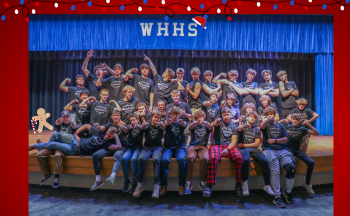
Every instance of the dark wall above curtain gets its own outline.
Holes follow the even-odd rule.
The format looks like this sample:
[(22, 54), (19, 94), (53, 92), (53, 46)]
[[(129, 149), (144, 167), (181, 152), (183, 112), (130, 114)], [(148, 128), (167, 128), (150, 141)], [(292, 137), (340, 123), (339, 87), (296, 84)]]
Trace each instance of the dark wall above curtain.
[[(55, 15), (37, 15), (30, 15), (29, 30), (29, 51), (63, 51), (95, 49), (97, 50), (164, 49), (209, 50), (228, 50), (281, 52), (304, 53), (333, 53), (333, 16), (316, 15), (232, 15), (232, 21), (228, 21), (224, 15), (208, 15), (205, 25), (206, 29), (191, 20), (198, 15), (178, 15), (164, 22), (164, 15)], [(180, 36), (180, 31), (176, 31), (177, 36), (173, 36), (176, 22), (176, 28), (180, 28), (180, 23), (184, 23), (183, 30), (183, 36)], [(163, 29), (168, 23), (168, 35), (165, 37), (165, 31), (161, 31), (159, 36), (158, 22)], [(141, 28), (147, 24), (152, 27), (149, 34)]]
[[(185, 80), (191, 81), (189, 72), (192, 67), (198, 66), (202, 73), (206, 70), (212, 70), (214, 75), (234, 69), (239, 70), (239, 75), (238, 82), (246, 81), (245, 73), (248, 68), (252, 68), (256, 70), (258, 74), (254, 81), (260, 83), (264, 81), (260, 73), (264, 69), (270, 69), (273, 73), (273, 80), (278, 82), (277, 72), (283, 69), (287, 71), (289, 80), (295, 81), (299, 90), (301, 97), (305, 97), (309, 102), (308, 107), (315, 110), (314, 101), (315, 64), (315, 60), (293, 60), (261, 59), (213, 58), (186, 58), (180, 57), (176, 58), (151, 58), (157, 69), (158, 73), (162, 73), (167, 67), (171, 68), (175, 70), (179, 67), (185, 68)], [(29, 60), (29, 117), (33, 116), (37, 109), (41, 107), (52, 114), (48, 121), (51, 125), (58, 118), (63, 108), (71, 99), (69, 94), (64, 92), (59, 89), (61, 82), (66, 78), (72, 78), (72, 83), (66, 85), (76, 85), (74, 78), (78, 74), (83, 74), (82, 67), (84, 59), (76, 59), (72, 60)], [(89, 71), (92, 72), (94, 67), (101, 62), (104, 62), (112, 68), (117, 62), (122, 64), (125, 70), (133, 68), (139, 68), (142, 63), (144, 63), (143, 58), (110, 58), (100, 59), (92, 58), (88, 66)], [(203, 81), (203, 74), (199, 77)], [(32, 129), (30, 123), (28, 128)], [(153, 79), (153, 74), (149, 76)], [(90, 87), (87, 82), (86, 87)]]

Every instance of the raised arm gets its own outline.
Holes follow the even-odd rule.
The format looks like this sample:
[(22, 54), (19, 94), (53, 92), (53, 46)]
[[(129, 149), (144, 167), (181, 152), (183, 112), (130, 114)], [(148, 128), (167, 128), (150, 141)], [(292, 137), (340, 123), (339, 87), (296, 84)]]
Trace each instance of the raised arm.
[(222, 118), (216, 118), (213, 123), (213, 126), (217, 126), (216, 127), (220, 125), (222, 122)]
[(138, 71), (138, 69), (137, 68), (133, 68), (129, 70), (124, 74), (130, 79), (133, 79), (133, 77), (132, 73), (137, 73)]
[(150, 58), (145, 55), (144, 54), (144, 59), (146, 62), (147, 60), (149, 64), (151, 69), (154, 76), (156, 76), (157, 72), (155, 67), (151, 60), (150, 59)]
[(199, 97), (201, 89), (201, 85), (198, 81), (195, 85), (194, 93), (190, 88), (190, 84), (187, 84), (186, 89), (186, 93), (187, 95), (187, 91), (195, 100)]
[(91, 96), (92, 97), (89, 97), (83, 101), (79, 104), (79, 107), (82, 107), (87, 108), (87, 107), (86, 103), (90, 100), (92, 100), (97, 101), (95, 97)]
[(303, 122), (302, 125), (305, 125), (311, 128), (312, 129), (308, 131), (308, 134), (318, 136), (319, 134), (319, 132), (308, 122)]
[(88, 61), (89, 63), (90, 58), (94, 57), (93, 56), (94, 51), (93, 50), (89, 50), (87, 54), (87, 57), (84, 62), (83, 65), (82, 69), (86, 77), (88, 77), (90, 73), (87, 69)]
[(65, 109), (63, 110), (72, 111), (72, 106), (73, 104), (77, 104), (80, 102), (76, 99), (72, 101), (63, 108)]
[(74, 136), (79, 134), (83, 131), (86, 130), (90, 130), (91, 126), (90, 124), (86, 124), (81, 127), (73, 134)]
[(67, 78), (61, 83), (60, 88), (60, 89), (66, 92), (69, 92), (68, 87), (66, 85), (67, 80), (69, 84), (70, 82), (71, 84), (71, 79)]
[(227, 77), (226, 73), (221, 73), (215, 77), (212, 81), (213, 83), (217, 84), (217, 81), (222, 77), (226, 78)]
[(104, 63), (102, 64), (101, 62), (100, 65), (102, 68), (102, 69), (106, 70), (111, 73), (112, 76), (115, 76), (116, 72), (115, 74), (115, 71), (112, 70), (109, 66)]
[(121, 109), (118, 103), (114, 100), (110, 100), (109, 104), (114, 104), (116, 107), (115, 106), (114, 110), (121, 111)]
[(267, 125), (271, 122), (274, 122), (274, 117), (270, 117), (272, 118), (265, 118), (262, 122), (260, 126), (261, 129), (265, 129)]

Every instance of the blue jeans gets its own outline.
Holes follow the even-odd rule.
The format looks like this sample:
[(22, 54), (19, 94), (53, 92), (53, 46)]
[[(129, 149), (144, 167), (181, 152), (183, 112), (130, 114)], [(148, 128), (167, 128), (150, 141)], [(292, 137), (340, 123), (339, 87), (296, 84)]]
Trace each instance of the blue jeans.
[(174, 155), (179, 164), (179, 170), (178, 168), (179, 174), (179, 186), (185, 186), (186, 178), (186, 157), (187, 151), (183, 148), (165, 148), (163, 151), (162, 161), (161, 166), (161, 185), (163, 186), (167, 186), (168, 184), (167, 180), (168, 174), (169, 166), (168, 166), (171, 161), (172, 156)]
[(105, 148), (101, 149), (92, 154), (92, 158), (93, 164), (95, 175), (100, 175), (101, 166), (100, 165), (100, 160), (105, 157), (108, 156), (112, 156), (114, 152), (115, 151), (108, 149)]
[(78, 142), (75, 139), (73, 135), (65, 133), (58, 132), (54, 132), (51, 137), (48, 143), (39, 143), (34, 145), (35, 149), (39, 150), (46, 149), (50, 149), (62, 151), (68, 155), (75, 155), (77, 152), (77, 146)]
[(122, 158), (122, 165), (123, 173), (124, 177), (128, 177), (129, 173), (128, 175), (129, 168), (128, 170), (128, 163), (131, 158), (132, 172), (132, 177), (135, 178), (136, 178), (137, 173), (138, 161), (139, 154), (141, 151), (141, 149), (134, 149), (130, 148), (128, 149), (127, 149)]
[(114, 160), (114, 164), (112, 170), (112, 172), (117, 173), (118, 173), (119, 170), (121, 165), (122, 158), (126, 150), (127, 149), (123, 147), (122, 149), (115, 151), (114, 156), (113, 154)]
[(154, 172), (154, 184), (156, 184), (160, 185), (160, 170), (162, 155), (163, 148), (161, 147), (146, 147), (142, 149), (139, 155), (138, 162), (137, 178), (137, 182), (142, 183), (143, 175), (146, 164), (147, 159), (148, 159), (152, 156)]

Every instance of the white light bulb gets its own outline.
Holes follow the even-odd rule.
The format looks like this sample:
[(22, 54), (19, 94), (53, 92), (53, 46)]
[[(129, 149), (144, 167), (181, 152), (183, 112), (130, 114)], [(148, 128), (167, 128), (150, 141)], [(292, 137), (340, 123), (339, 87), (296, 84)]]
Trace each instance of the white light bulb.
[(221, 13), (221, 11), (219, 7), (217, 10), (217, 13)]
[(313, 0), (309, 0), (310, 4), (312, 1)]
[(110, 3), (110, 0), (106, 0), (106, 3)]
[(15, 10), (15, 14), (18, 14), (18, 10), (16, 8)]
[(260, 5), (260, 2), (257, 2), (257, 7), (260, 7), (261, 3)]
[(58, 3), (56, 3), (54, 5), (56, 9), (58, 7)]
[(343, 5), (339, 8), (343, 11), (344, 11), (344, 7)]
[(160, 2), (164, 5), (165, 4), (165, 0), (163, 0)]
[(140, 11), (142, 11), (142, 7), (140, 5), (138, 9)]
[(191, 11), (191, 7), (189, 5), (187, 8), (188, 11)]
[(238, 13), (238, 9), (236, 7), (234, 10), (235, 13)]
[(36, 13), (35, 9), (32, 9), (32, 14), (35, 14)]

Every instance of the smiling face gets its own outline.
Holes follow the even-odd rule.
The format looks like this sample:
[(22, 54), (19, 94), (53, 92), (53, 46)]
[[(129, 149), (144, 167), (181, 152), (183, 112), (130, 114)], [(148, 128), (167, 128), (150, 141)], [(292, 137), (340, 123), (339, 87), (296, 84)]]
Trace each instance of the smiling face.
[(217, 95), (213, 94), (211, 95), (210, 96), (210, 100), (212, 104), (213, 104), (217, 103), (218, 99), (219, 99)]
[(83, 101), (89, 97), (90, 96), (86, 93), (81, 93), (80, 96), (80, 100)]
[(111, 116), (111, 118), (113, 121), (113, 123), (118, 124), (120, 122), (121, 118), (120, 114), (113, 113)]
[(262, 106), (265, 108), (269, 106), (269, 101), (265, 99), (262, 99), (261, 102)]
[(228, 76), (230, 81), (235, 82), (237, 80), (237, 76), (235, 74), (231, 73), (229, 73)]
[(37, 111), (37, 114), (40, 115), (44, 115), (45, 114), (45, 110), (43, 108), (39, 108)]
[(165, 103), (161, 101), (157, 103), (158, 112), (159, 111), (161, 112), (164, 111), (165, 107)]
[(138, 107), (137, 111), (140, 113), (145, 112), (146, 111), (146, 107), (145, 106), (142, 106)]
[(269, 112), (264, 116), (267, 118), (275, 117), (275, 114), (273, 112)]
[(279, 79), (284, 82), (286, 80), (287, 76), (286, 72), (285, 74), (284, 72), (283, 74), (279, 76)]
[(133, 92), (132, 90), (128, 90), (124, 92), (126, 99), (129, 100), (132, 98)]
[(173, 100), (174, 103), (176, 103), (180, 101), (180, 93), (176, 93), (178, 94), (172, 94), (171, 96)]
[(150, 72), (148, 68), (144, 67), (142, 67), (141, 72), (141, 73), (144, 77), (148, 77), (149, 73)]
[(105, 135), (104, 138), (105, 140), (109, 140), (113, 138), (114, 134), (111, 130), (108, 130)]
[(100, 94), (101, 100), (105, 103), (106, 102), (109, 95), (110, 94), (106, 91), (101, 91)]
[(66, 115), (61, 117), (64, 123), (65, 124), (69, 124), (71, 119), (70, 115)]
[(251, 73), (248, 73), (246, 74), (247, 80), (252, 81), (255, 77), (255, 75)]
[(247, 115), (247, 120), (250, 125), (253, 125), (255, 123), (256, 119), (255, 115), (249, 115), (248, 117)]
[(98, 67), (95, 71), (95, 75), (98, 77), (102, 74), (103, 70), (103, 69)]
[(152, 125), (156, 125), (157, 122), (160, 122), (161, 116), (157, 114), (155, 116), (154, 114), (151, 120), (152, 120)]
[(79, 85), (84, 85), (85, 81), (83, 77), (79, 77), (76, 79), (76, 83)]
[(130, 121), (131, 125), (135, 126), (138, 122), (138, 119), (135, 117), (130, 117)]
[(248, 113), (254, 111), (254, 109), (250, 107), (246, 107), (245, 109), (245, 113)]

